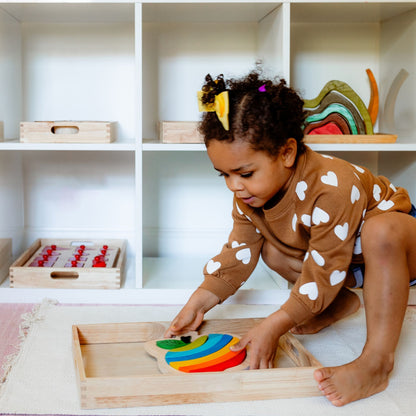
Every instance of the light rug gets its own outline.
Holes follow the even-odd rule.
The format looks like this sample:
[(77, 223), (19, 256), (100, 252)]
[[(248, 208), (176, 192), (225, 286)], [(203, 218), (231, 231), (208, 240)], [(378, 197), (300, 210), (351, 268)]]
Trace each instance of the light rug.
[[(388, 389), (367, 399), (355, 402), (341, 408), (335, 408), (323, 397), (224, 403), (214, 403), (82, 411), (79, 406), (71, 346), (71, 326), (75, 324), (150, 321), (170, 321), (181, 307), (147, 306), (59, 306), (45, 300), (32, 318), (32, 326), (0, 392), (0, 413), (37, 414), (93, 415), (250, 415), (314, 416), (373, 415), (381, 416), (414, 415), (416, 404), (416, 313), (412, 310), (408, 311), (396, 357), (396, 367), (391, 377)], [(302, 343), (325, 365), (338, 365), (352, 360), (359, 355), (365, 340), (365, 313), (361, 310), (352, 316), (314, 335), (300, 337)], [(252, 305), (225, 305), (218, 306), (207, 314), (206, 319), (263, 317), (274, 311), (277, 307)]]

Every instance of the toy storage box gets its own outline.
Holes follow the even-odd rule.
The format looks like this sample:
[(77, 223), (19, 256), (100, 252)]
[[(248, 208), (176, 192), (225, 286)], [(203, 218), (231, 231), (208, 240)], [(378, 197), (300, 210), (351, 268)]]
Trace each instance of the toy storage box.
[[(90, 240), (86, 241), (80, 240), (75, 241), (67, 239), (37, 239), (10, 267), (10, 287), (15, 288), (60, 288), (83, 289), (119, 289), (121, 285), (121, 279), (124, 272), (126, 252), (126, 240), (111, 239), (105, 240)], [(75, 247), (75, 245), (84, 244), (88, 247), (92, 245), (96, 246), (105, 244), (111, 247), (116, 247), (119, 249), (111, 267), (30, 267), (26, 264), (42, 246), (52, 245), (53, 244), (61, 246)]]
[(20, 122), (20, 141), (28, 143), (108, 143), (113, 142), (116, 138), (116, 122), (92, 121), (36, 121), (32, 122)]

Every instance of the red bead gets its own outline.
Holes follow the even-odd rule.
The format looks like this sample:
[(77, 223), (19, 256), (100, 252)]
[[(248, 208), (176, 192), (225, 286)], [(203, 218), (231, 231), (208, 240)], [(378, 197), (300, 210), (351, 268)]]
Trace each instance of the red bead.
[(51, 245), (52, 250), (54, 251), (58, 248), (57, 247), (56, 245)]
[(39, 267), (43, 267), (44, 263), (44, 261), (42, 260), (38, 260), (38, 265)]
[(103, 249), (107, 250), (108, 249), (108, 245), (103, 245)]
[(50, 255), (51, 255), (53, 250), (51, 249), (47, 249), (47, 254)]
[(80, 245), (80, 248), (83, 250), (85, 250), (86, 246), (84, 245)]
[(45, 261), (48, 260), (49, 256), (48, 254), (43, 254), (43, 256), (42, 256)]

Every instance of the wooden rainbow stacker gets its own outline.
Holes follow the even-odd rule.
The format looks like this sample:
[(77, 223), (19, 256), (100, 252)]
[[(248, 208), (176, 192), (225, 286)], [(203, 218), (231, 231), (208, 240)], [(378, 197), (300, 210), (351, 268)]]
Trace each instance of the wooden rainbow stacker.
[[(169, 323), (165, 322), (138, 322), (134, 323), (73, 325), (72, 330), (73, 354), (81, 408), (86, 409), (146, 406), (211, 402), (242, 401), (317, 396), (321, 394), (313, 377), (313, 371), (321, 365), (317, 359), (311, 355), (293, 335), (287, 334), (281, 337), (275, 363), (276, 368), (263, 370), (245, 370), (247, 362), (242, 361), (242, 367), (238, 366), (221, 371), (203, 372), (180, 372), (166, 364), (164, 369), (160, 369), (160, 360), (154, 359), (154, 343), (161, 339)], [(261, 319), (222, 319), (205, 321), (198, 330), (199, 336), (215, 334), (236, 334), (231, 337), (241, 337)], [(206, 350), (216, 344), (228, 341), (217, 336), (210, 344), (205, 346)], [(193, 348), (196, 352), (199, 347), (194, 345), (183, 351), (189, 358)]]

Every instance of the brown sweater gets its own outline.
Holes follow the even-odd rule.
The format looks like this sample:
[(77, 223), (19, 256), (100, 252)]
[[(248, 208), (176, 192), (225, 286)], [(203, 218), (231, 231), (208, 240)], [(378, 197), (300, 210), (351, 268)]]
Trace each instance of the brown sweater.
[(388, 211), (399, 211), (408, 213), (412, 207), (407, 191), (402, 188), (396, 188), (383, 176), (375, 176), (368, 170), (332, 156), (321, 155), (308, 148), (306, 152), (300, 156), (286, 192), (280, 201), (270, 209), (250, 207), (234, 197), (232, 216), (234, 224), (228, 240), (221, 252), (207, 263), (204, 270), (205, 279), (200, 287), (211, 291), (223, 301), (237, 291), (251, 275), (258, 261), (264, 241), (268, 241), (284, 253), (303, 260), (302, 272), (291, 292), (289, 299), (282, 307), (297, 324), (322, 312), (334, 299), (343, 285), (350, 263), (362, 263), (360, 239), (360, 230), (364, 221), (372, 216)]

